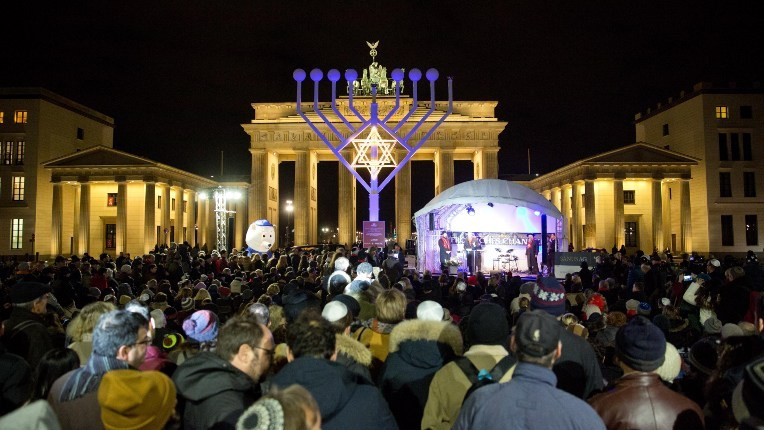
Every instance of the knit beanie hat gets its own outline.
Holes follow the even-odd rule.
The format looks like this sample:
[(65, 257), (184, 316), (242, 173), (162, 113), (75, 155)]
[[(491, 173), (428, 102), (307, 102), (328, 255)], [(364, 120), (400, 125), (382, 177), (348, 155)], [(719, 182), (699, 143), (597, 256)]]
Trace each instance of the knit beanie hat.
[(583, 320), (588, 320), (592, 314), (600, 314), (601, 316), (601, 310), (597, 305), (593, 304), (588, 304), (583, 307), (582, 312), (583, 316)]
[(474, 307), (469, 314), (467, 323), (466, 336), (467, 341), (472, 345), (482, 344), (485, 345), (497, 345), (506, 346), (510, 332), (505, 310), (501, 306), (491, 303), (481, 303)]
[(591, 296), (587, 302), (587, 304), (592, 305), (598, 306), (600, 313), (606, 312), (605, 311), (607, 305), (607, 302), (604, 296), (598, 293), (596, 293)]
[(172, 380), (164, 374), (158, 371), (141, 371), (129, 369), (108, 371), (103, 377), (98, 388), (98, 401), (101, 408), (101, 419), (106, 429), (135, 429), (162, 430), (175, 409), (176, 403), (176, 391)]
[(218, 293), (220, 297), (226, 297), (230, 296), (231, 292), (230, 288), (226, 287), (221, 287), (218, 289)]
[(165, 308), (163, 312), (165, 316), (165, 319), (173, 320), (178, 316), (178, 312), (175, 308), (170, 306), (170, 307)]
[(344, 294), (340, 294), (333, 297), (331, 301), (337, 301), (341, 302), (346, 305), (349, 311), (353, 314), (354, 318), (358, 318), (360, 313), (361, 309), (359, 302), (353, 297), (349, 295)]
[(698, 341), (691, 346), (688, 356), (687, 361), (699, 371), (707, 376), (711, 374), (716, 367), (716, 365), (718, 358), (718, 353), (716, 347), (710, 339), (706, 338)]
[(230, 282), (230, 292), (236, 294), (240, 294), (242, 291), (242, 280), (238, 278), (236, 278)]
[(721, 331), (721, 336), (722, 340), (732, 337), (740, 337), (744, 336), (743, 330), (736, 324), (731, 323), (727, 323), (722, 326)]
[(638, 315), (647, 317), (648, 316), (649, 316), (652, 310), (651, 306), (649, 303), (645, 302), (641, 302), (638, 307), (637, 311)]
[(682, 362), (681, 357), (675, 346), (668, 342), (666, 344), (665, 358), (663, 364), (655, 371), (664, 382), (672, 383), (680, 373)]
[(119, 299), (119, 304), (123, 306), (130, 302), (132, 299), (130, 296), (126, 295), (121, 295)]
[(155, 328), (164, 328), (166, 325), (166, 317), (164, 312), (160, 309), (155, 309), (150, 312), (150, 316), (154, 321)]
[(188, 337), (199, 342), (211, 342), (217, 339), (218, 331), (218, 319), (216, 314), (208, 310), (201, 310), (195, 312), (188, 318), (184, 321), (182, 326), (184, 331)]
[(443, 321), (443, 314), (444, 316), (443, 308), (440, 304), (434, 301), (429, 300), (425, 300), (418, 305), (416, 309), (416, 318), (420, 320), (433, 321)]
[(236, 430), (280, 430), (284, 428), (284, 411), (282, 406), (276, 399), (270, 398), (262, 398), (251, 406), (240, 416), (236, 426)]
[(637, 315), (637, 311), (639, 307), (640, 302), (639, 301), (634, 299), (630, 299), (625, 304), (627, 312), (626, 313), (627, 316), (630, 317)]
[(207, 287), (205, 283), (200, 281), (194, 287), (195, 290), (206, 289)]
[(181, 309), (184, 311), (190, 311), (194, 309), (194, 301), (191, 297), (186, 297), (181, 300)]
[(323, 310), (321, 314), (324, 319), (330, 322), (335, 322), (341, 319), (346, 317), (348, 313), (348, 309), (346, 305), (339, 301), (331, 301), (325, 305)]
[(704, 323), (704, 334), (717, 334), (721, 333), (722, 327), (722, 323), (718, 318), (714, 317), (709, 317)]
[(547, 312), (554, 316), (559, 316), (565, 313), (565, 300), (566, 294), (563, 286), (554, 277), (547, 277), (542, 279), (542, 283), (535, 286), (531, 295), (531, 310), (539, 309)]
[(663, 332), (646, 318), (640, 316), (636, 316), (630, 320), (628, 324), (620, 328), (616, 334), (615, 345), (617, 355), (622, 362), (635, 370), (648, 372), (656, 370), (665, 360), (666, 341)]

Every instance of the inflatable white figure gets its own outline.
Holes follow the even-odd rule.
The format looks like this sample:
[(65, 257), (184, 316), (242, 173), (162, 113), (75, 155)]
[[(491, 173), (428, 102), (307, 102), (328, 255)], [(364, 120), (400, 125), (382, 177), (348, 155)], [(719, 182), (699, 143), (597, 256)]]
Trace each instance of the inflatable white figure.
[(256, 221), (249, 226), (246, 236), (246, 244), (253, 250), (260, 253), (265, 253), (270, 250), (275, 240), (275, 227), (267, 220), (264, 219)]

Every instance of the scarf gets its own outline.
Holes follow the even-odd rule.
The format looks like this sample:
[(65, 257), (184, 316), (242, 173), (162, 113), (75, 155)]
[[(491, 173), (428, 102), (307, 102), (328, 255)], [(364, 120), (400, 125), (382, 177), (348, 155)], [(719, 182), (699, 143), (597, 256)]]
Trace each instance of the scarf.
[(60, 402), (70, 401), (81, 397), (97, 389), (104, 374), (111, 370), (128, 369), (129, 367), (127, 363), (116, 358), (98, 355), (93, 353), (84, 367), (75, 370), (65, 383), (59, 398)]

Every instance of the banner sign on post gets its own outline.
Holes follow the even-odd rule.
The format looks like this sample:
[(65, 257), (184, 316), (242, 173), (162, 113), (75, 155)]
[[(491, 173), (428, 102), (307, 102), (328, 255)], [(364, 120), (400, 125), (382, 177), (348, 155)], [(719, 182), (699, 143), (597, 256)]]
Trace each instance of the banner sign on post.
[(555, 261), (554, 274), (556, 278), (565, 278), (566, 273), (574, 273), (579, 271), (581, 262), (586, 261), (591, 269), (596, 266), (596, 257), (600, 254), (589, 252), (557, 252), (555, 255)]
[(372, 246), (384, 247), (386, 242), (385, 231), (385, 221), (363, 221), (363, 247), (368, 248)]

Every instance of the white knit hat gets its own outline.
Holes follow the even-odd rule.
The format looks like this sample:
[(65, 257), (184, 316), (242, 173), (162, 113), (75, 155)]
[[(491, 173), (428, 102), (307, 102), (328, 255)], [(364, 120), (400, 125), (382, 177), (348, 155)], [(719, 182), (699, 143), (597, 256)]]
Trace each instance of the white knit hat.
[(722, 326), (721, 333), (721, 337), (723, 340), (732, 337), (741, 337), (746, 335), (743, 330), (739, 325), (731, 323), (727, 323)]
[(322, 317), (326, 320), (330, 322), (334, 322), (338, 321), (343, 318), (345, 318), (348, 313), (347, 307), (344, 303), (335, 300), (328, 303), (324, 306), (322, 313)]
[(662, 380), (671, 383), (679, 374), (681, 370), (682, 360), (675, 346), (668, 342), (666, 342), (666, 347), (664, 363), (656, 370), (656, 372)]
[(417, 319), (421, 320), (430, 321), (443, 321), (443, 317), (444, 313), (443, 308), (439, 303), (430, 300), (426, 300), (419, 304), (417, 308)]
[(582, 310), (586, 317), (587, 321), (591, 315), (595, 313), (597, 313), (602, 314), (601, 310), (597, 305), (593, 304), (588, 304), (584, 306)]
[(231, 293), (241, 294), (241, 290), (242, 280), (238, 278), (233, 279), (230, 284), (230, 289)]
[(150, 314), (153, 320), (154, 320), (155, 328), (164, 328), (166, 325), (166, 317), (164, 313), (161, 309), (156, 309), (152, 311), (151, 310)]

